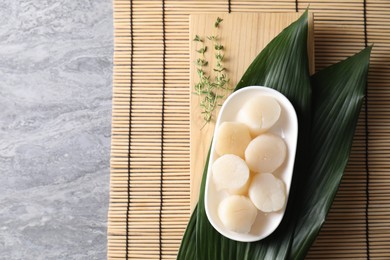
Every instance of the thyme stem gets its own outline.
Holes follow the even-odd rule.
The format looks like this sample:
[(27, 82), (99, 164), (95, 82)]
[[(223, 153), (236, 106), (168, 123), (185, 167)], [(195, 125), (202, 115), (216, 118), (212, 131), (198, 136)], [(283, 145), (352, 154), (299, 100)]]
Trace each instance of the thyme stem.
[[(194, 94), (200, 96), (200, 105), (205, 123), (201, 129), (203, 129), (205, 125), (212, 121), (214, 112), (218, 106), (222, 106), (219, 101), (223, 100), (229, 88), (229, 79), (226, 73), (226, 69), (223, 64), (224, 56), (224, 46), (221, 44), (220, 39), (217, 35), (208, 36), (204, 39), (198, 35), (196, 35), (193, 40), (201, 46), (195, 51), (201, 55), (195, 62), (197, 67), (198, 81), (194, 87), (195, 91)], [(215, 57), (215, 66), (212, 70), (215, 76), (212, 78), (207, 74), (206, 69), (209, 63), (206, 59), (205, 53), (208, 51), (208, 47), (205, 42), (207, 38), (211, 43), (215, 52), (214, 59)], [(217, 30), (220, 29), (220, 24), (224, 20), (218, 17), (214, 25)]]

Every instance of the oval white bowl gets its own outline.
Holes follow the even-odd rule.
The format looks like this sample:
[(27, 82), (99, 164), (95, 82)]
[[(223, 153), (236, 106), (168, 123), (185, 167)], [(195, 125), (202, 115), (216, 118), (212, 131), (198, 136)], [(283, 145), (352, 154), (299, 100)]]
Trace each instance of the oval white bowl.
[(279, 103), (281, 107), (281, 115), (278, 121), (268, 132), (273, 133), (281, 137), (285, 142), (287, 146), (287, 157), (285, 162), (273, 174), (285, 183), (287, 199), (289, 195), (293, 171), (297, 143), (298, 127), (297, 115), (294, 108), (288, 99), (278, 91), (270, 88), (259, 86), (248, 86), (237, 91), (230, 95), (224, 103), (217, 119), (211, 150), (205, 189), (205, 208), (207, 216), (210, 222), (215, 229), (224, 236), (233, 240), (244, 242), (251, 242), (260, 240), (268, 236), (277, 228), (281, 221), (285, 211), (286, 205), (280, 211), (269, 213), (259, 212), (250, 232), (246, 234), (237, 233), (226, 229), (220, 220), (218, 214), (218, 204), (229, 194), (225, 191), (218, 191), (213, 181), (211, 168), (213, 163), (218, 157), (215, 151), (216, 134), (220, 125), (224, 122), (229, 121), (229, 122), (236, 121), (237, 114), (247, 100), (256, 95), (266, 95), (274, 97)]

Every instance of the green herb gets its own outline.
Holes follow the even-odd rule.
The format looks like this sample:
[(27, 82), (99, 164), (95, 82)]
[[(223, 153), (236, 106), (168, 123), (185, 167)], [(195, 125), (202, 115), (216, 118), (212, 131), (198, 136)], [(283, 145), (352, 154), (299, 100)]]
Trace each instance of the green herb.
[(199, 42), (203, 42), (203, 41), (197, 34), (193, 40), (194, 41)]
[(215, 46), (214, 44), (215, 50), (223, 50), (224, 47), (222, 45), (218, 44), (216, 44)]
[(197, 66), (201, 67), (209, 65), (208, 64), (208, 62), (204, 59), (198, 58), (196, 62)]
[[(215, 75), (213, 78), (205, 71), (209, 63), (205, 57), (205, 53), (209, 50), (202, 38), (197, 34), (192, 41), (199, 42), (197, 51), (202, 56), (196, 59), (195, 63), (197, 67), (198, 82), (195, 83), (194, 88), (194, 94), (200, 96), (200, 103), (201, 111), (205, 123), (203, 127), (213, 119), (213, 115), (217, 107), (221, 105), (221, 101), (225, 98), (225, 95), (229, 89), (229, 79), (226, 73), (226, 69), (223, 64), (224, 58), (224, 52), (223, 54), (224, 47), (220, 42), (219, 37), (216, 35), (205, 36), (210, 41), (216, 52), (214, 56), (216, 65), (212, 70)], [(218, 17), (215, 23), (215, 27), (218, 28), (223, 19)]]
[(218, 17), (214, 25), (216, 29), (217, 28), (218, 28), (220, 24), (223, 20), (224, 19), (222, 19), (219, 17)]
[(198, 53), (204, 54), (207, 50), (207, 46), (205, 46), (197, 50)]

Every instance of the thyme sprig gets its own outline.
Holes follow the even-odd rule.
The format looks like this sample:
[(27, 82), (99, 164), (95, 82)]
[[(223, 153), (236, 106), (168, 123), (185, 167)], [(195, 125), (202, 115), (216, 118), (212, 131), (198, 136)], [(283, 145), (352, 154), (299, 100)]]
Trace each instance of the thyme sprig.
[(217, 28), (218, 28), (220, 23), (224, 20), (222, 19), (219, 17), (218, 17), (214, 25), (216, 29)]
[[(198, 82), (194, 86), (195, 94), (200, 96), (200, 103), (201, 111), (205, 123), (203, 127), (208, 123), (212, 121), (214, 112), (218, 106), (222, 106), (220, 101), (224, 99), (226, 94), (229, 89), (229, 79), (226, 73), (226, 69), (223, 64), (224, 58), (224, 46), (221, 44), (220, 39), (217, 35), (213, 35), (203, 38), (196, 34), (193, 40), (198, 43), (196, 52), (199, 53), (200, 57), (196, 59), (195, 63), (197, 67)], [(205, 53), (209, 50), (205, 43), (206, 39), (212, 44), (214, 50), (215, 66), (212, 70), (215, 77), (211, 77), (206, 71), (209, 62), (206, 60)], [(224, 20), (218, 17), (214, 25), (215, 28), (219, 29), (219, 25)]]

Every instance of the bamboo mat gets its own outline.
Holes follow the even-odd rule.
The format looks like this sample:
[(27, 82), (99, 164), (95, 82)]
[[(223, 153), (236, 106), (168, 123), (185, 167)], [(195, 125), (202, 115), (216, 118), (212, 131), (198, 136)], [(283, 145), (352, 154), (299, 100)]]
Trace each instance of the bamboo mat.
[(288, 12), (303, 11), (309, 5), (314, 14), (315, 63), (318, 70), (354, 54), (368, 44), (374, 43), (369, 74), (367, 102), (361, 113), (349, 163), (339, 191), (326, 222), (306, 259), (390, 259), (390, 127), (390, 0), (357, 1), (353, 0), (315, 0), (311, 1), (297, 0), (256, 1), (164, 0), (114, 0), (114, 20), (115, 34), (113, 107), (110, 192), (110, 206), (108, 215), (108, 259), (174, 259), (190, 214), (190, 87), (189, 17), (189, 13), (232, 12)]

